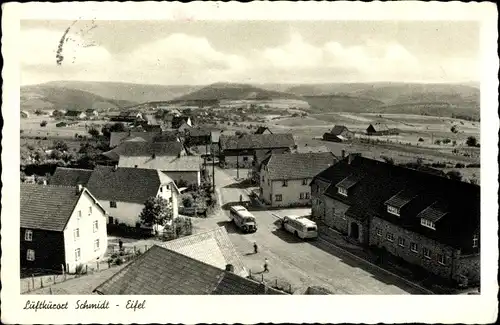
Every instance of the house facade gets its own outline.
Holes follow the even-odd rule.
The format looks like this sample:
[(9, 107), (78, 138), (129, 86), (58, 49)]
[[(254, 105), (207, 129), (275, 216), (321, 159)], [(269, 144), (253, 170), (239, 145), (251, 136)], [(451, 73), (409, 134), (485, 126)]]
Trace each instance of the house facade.
[(254, 157), (264, 152), (274, 151), (289, 152), (295, 147), (295, 141), (292, 134), (244, 134), (246, 135), (234, 136), (227, 136), (221, 135), (219, 139), (219, 152), (221, 165), (227, 168), (251, 168), (254, 164)]
[(450, 179), (354, 155), (350, 155), (338, 163), (315, 176), (311, 182), (312, 216), (316, 221), (320, 232), (335, 231), (342, 233), (358, 244), (377, 249), (382, 256), (394, 256), (438, 276), (455, 281), (467, 280), (472, 283), (478, 283), (480, 275), (480, 254), (479, 247), (480, 223), (480, 190), (479, 186)]
[(382, 135), (387, 135), (391, 134), (391, 132), (389, 128), (385, 124), (381, 123), (374, 123), (369, 125), (366, 131), (367, 135), (375, 135), (373, 136)]
[(61, 271), (63, 269), (67, 272), (75, 272), (78, 265), (84, 265), (103, 257), (107, 249), (106, 212), (93, 195), (85, 188), (81, 186), (52, 186), (22, 183), (21, 188), (21, 242), (20, 246), (21, 268), (29, 268), (48, 269)]
[[(108, 224), (124, 224), (130, 227), (136, 227), (149, 228), (141, 223), (139, 216), (143, 209), (146, 201), (151, 197), (161, 197), (167, 200), (168, 207), (172, 212), (173, 218), (178, 218), (178, 201), (179, 191), (173, 180), (161, 171), (150, 169), (119, 167), (97, 166), (90, 177), (87, 186), (90, 191), (94, 192), (101, 205), (108, 211)], [(161, 226), (154, 229), (161, 230)]]
[(273, 154), (262, 163), (260, 170), (260, 192), (261, 200), (273, 207), (307, 206), (311, 205), (311, 192), (310, 183), (313, 177), (325, 169), (331, 166), (339, 160), (330, 152), (324, 153), (295, 153)]
[(330, 132), (326, 133), (324, 133), (323, 138), (323, 140), (327, 141), (338, 142), (342, 142), (350, 140), (354, 137), (354, 132), (350, 131), (346, 126), (342, 125), (335, 125)]

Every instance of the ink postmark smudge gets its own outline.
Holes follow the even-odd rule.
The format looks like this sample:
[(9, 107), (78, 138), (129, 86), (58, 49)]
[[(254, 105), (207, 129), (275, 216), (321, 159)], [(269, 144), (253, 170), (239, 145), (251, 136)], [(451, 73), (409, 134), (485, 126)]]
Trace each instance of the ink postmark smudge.
[[(78, 20), (74, 20), (71, 24), (65, 31), (59, 41), (56, 53), (56, 63), (59, 67), (61, 65), (64, 59), (63, 51), (64, 49), (64, 44), (70, 41), (75, 42), (75, 40), (68, 35), (72, 27), (76, 24)], [(92, 30), (97, 27), (94, 20), (92, 20), (92, 24), (90, 28), (82, 29), (76, 34), (83, 36)], [(98, 45), (93, 41), (89, 43), (77, 44), (78, 46), (87, 47), (92, 47)], [(74, 63), (77, 57), (73, 57), (72, 63)]]

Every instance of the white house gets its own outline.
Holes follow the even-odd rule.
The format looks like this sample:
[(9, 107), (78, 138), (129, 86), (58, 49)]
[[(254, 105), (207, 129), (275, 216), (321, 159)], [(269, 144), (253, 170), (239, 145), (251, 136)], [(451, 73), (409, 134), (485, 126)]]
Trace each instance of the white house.
[(311, 204), (311, 198), (310, 183), (313, 177), (325, 169), (335, 164), (338, 160), (331, 152), (324, 152), (320, 153), (294, 153), (272, 154), (262, 162), (260, 169), (260, 196), (262, 201), (274, 207), (301, 206), (307, 206)]
[(20, 220), (21, 231), (20, 254), (21, 267), (28, 268), (50, 269), (59, 271), (64, 268), (66, 272), (75, 272), (77, 266), (94, 262), (103, 257), (107, 249), (106, 211), (89, 190), (82, 186), (59, 186), (30, 184), (22, 183), (20, 206), (21, 213)]
[(123, 223), (130, 227), (143, 226), (140, 220), (139, 216), (143, 209), (146, 201), (151, 197), (162, 197), (166, 199), (173, 212), (173, 218), (177, 218), (178, 214), (178, 199), (179, 191), (173, 180), (164, 173), (153, 169), (134, 168), (122, 167), (96, 166), (88, 182), (87, 186), (94, 194), (101, 204), (108, 212), (108, 223), (115, 224)]

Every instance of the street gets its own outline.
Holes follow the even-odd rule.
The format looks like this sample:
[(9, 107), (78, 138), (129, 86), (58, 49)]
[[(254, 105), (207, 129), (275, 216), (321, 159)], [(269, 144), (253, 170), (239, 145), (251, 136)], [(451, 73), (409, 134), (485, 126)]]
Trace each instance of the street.
[[(247, 170), (239, 170), (240, 181), (236, 180), (236, 171), (217, 168), (215, 172), (215, 180), (222, 208), (218, 213), (206, 219), (196, 219), (193, 223), (195, 232), (211, 229), (218, 226), (226, 227), (233, 245), (240, 254), (244, 263), (254, 276), (271, 282), (286, 283), (294, 291), (306, 288), (310, 286), (321, 286), (336, 294), (404, 294), (413, 293), (410, 287), (397, 278), (374, 269), (362, 262), (347, 255), (337, 248), (322, 242), (321, 239), (310, 241), (304, 241), (281, 229), (276, 224), (277, 219), (273, 214), (283, 216), (288, 214), (305, 215), (310, 213), (310, 209), (287, 209), (267, 211), (251, 211), (257, 219), (258, 229), (256, 233), (250, 234), (242, 234), (234, 225), (230, 223), (227, 208), (230, 204), (239, 203), (241, 194), (243, 201), (249, 201), (248, 195), (249, 190), (238, 183), (247, 176)], [(262, 273), (265, 257), (269, 262), (269, 272)], [(258, 254), (254, 254), (253, 246), (255, 241), (259, 248)]]

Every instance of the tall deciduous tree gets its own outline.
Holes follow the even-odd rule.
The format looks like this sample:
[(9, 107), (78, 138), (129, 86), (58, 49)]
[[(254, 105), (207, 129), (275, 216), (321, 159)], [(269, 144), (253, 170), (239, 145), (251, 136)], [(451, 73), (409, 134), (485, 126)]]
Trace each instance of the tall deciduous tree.
[(144, 208), (139, 216), (141, 221), (146, 225), (151, 226), (157, 226), (155, 225), (165, 226), (168, 222), (172, 220), (173, 216), (172, 209), (168, 205), (168, 201), (161, 197), (151, 197), (146, 200)]

